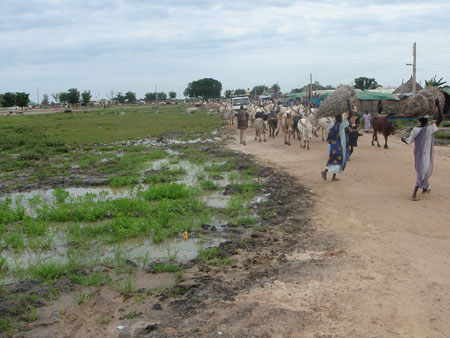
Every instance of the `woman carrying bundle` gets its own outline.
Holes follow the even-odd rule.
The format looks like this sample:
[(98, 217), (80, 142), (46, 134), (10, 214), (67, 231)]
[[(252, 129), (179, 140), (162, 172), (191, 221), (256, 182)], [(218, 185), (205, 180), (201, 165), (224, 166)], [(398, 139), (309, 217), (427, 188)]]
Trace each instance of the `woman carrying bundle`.
[(348, 129), (349, 123), (347, 119), (343, 119), (341, 115), (335, 115), (335, 123), (329, 127), (328, 140), (329, 158), (325, 170), (321, 172), (321, 175), (324, 180), (326, 180), (328, 171), (333, 172), (332, 181), (337, 181), (340, 179), (336, 178), (336, 174), (343, 172), (350, 155), (350, 147), (349, 142)]
[(442, 112), (439, 112), (437, 123), (428, 124), (429, 118), (428, 114), (420, 118), (419, 117), (420, 127), (414, 127), (409, 137), (407, 138), (402, 138), (402, 141), (407, 144), (410, 144), (415, 141), (414, 153), (416, 174), (417, 174), (415, 187), (413, 192), (412, 199), (414, 201), (420, 200), (417, 194), (419, 188), (423, 189), (423, 193), (427, 193), (430, 192), (429, 184), (428, 180), (431, 176), (433, 171), (434, 135), (443, 119)]

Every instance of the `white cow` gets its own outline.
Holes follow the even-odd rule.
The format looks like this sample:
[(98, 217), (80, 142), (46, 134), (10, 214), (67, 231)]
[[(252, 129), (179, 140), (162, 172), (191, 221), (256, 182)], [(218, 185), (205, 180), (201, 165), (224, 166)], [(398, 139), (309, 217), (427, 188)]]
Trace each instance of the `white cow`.
[(316, 128), (314, 132), (317, 136), (317, 132), (320, 128), (322, 136), (322, 141), (324, 141), (326, 140), (325, 136), (328, 130), (328, 128), (334, 121), (335, 120), (331, 117), (321, 117), (323, 118), (319, 118), (318, 121)]
[(298, 121), (298, 127), (300, 138), (300, 147), (309, 149), (310, 151), (309, 142), (312, 137), (313, 133), (313, 126), (308, 118), (303, 118)]
[(261, 118), (257, 118), (255, 121), (254, 125), (255, 129), (255, 142), (259, 136), (259, 142), (261, 142), (261, 133), (263, 136), (264, 142), (266, 142), (266, 136), (265, 138), (267, 127), (266, 122)]

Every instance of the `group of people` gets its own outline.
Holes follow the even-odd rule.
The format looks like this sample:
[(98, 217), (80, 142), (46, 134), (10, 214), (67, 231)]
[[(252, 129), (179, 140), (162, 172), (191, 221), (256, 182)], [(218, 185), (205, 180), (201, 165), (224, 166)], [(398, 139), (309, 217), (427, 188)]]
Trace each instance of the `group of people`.
[[(419, 118), (420, 125), (413, 128), (408, 138), (400, 139), (407, 144), (411, 144), (414, 140), (415, 144), (414, 152), (416, 175), (416, 182), (412, 196), (412, 201), (421, 200), (417, 195), (419, 189), (422, 189), (423, 193), (430, 193), (429, 180), (433, 171), (433, 159), (434, 153), (433, 149), (434, 143), (434, 135), (437, 131), (440, 124), (444, 119), (441, 111), (436, 122), (430, 123), (429, 115)], [(357, 124), (352, 126), (348, 123), (353, 114), (352, 109), (349, 109), (348, 117), (344, 118), (340, 115), (335, 115), (335, 122), (328, 127), (328, 149), (329, 155), (325, 170), (321, 172), (321, 177), (326, 181), (328, 172), (332, 173), (332, 181), (339, 181), (336, 175), (343, 172), (353, 150), (349, 140), (349, 136), (352, 130), (357, 128)], [(245, 133), (248, 128), (249, 115), (242, 105), (237, 115), (237, 127), (240, 132), (240, 144), (246, 145), (246, 138)], [(365, 131), (369, 132), (371, 118), (370, 114), (365, 113), (363, 117), (365, 122)]]
[[(415, 201), (421, 200), (417, 195), (419, 188), (424, 193), (430, 193), (429, 180), (433, 172), (434, 144), (434, 135), (437, 131), (440, 124), (443, 120), (443, 113), (439, 112), (437, 121), (430, 123), (430, 115), (419, 118), (419, 126), (414, 127), (411, 132), (409, 137), (400, 139), (405, 143), (410, 144), (415, 141), (414, 153), (416, 174), (416, 182), (411, 199)], [(339, 181), (336, 175), (343, 172), (351, 154), (351, 147), (349, 144), (350, 125), (347, 118), (342, 119), (342, 115), (336, 115), (334, 124), (330, 125), (328, 133), (329, 151), (329, 156), (325, 170), (321, 172), (322, 179), (327, 180), (327, 172), (333, 172), (332, 181)], [(364, 116), (365, 122), (365, 131), (370, 125), (371, 115), (366, 113)], [(351, 117), (351, 111), (348, 116)]]

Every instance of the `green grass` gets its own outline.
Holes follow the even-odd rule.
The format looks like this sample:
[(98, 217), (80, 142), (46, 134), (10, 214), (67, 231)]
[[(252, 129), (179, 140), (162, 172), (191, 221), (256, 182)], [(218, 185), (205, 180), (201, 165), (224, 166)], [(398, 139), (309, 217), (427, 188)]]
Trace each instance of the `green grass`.
[(199, 182), (200, 186), (203, 190), (210, 190), (208, 191), (217, 190), (219, 188), (212, 180), (203, 180)]
[(224, 162), (226, 163), (218, 164), (213, 164), (204, 168), (206, 172), (211, 173), (229, 172), (230, 171), (233, 169), (233, 163), (231, 162)]
[[(16, 221), (22, 220), (24, 217), (24, 211), (23, 207), (20, 206), (20, 201), (16, 201), (16, 208), (13, 207), (11, 198), (7, 197), (4, 201), (0, 201), (0, 225), (3, 224), (7, 224), (12, 223)], [(2, 232), (3, 227), (2, 229), (0, 226), (0, 235)]]
[[(137, 107), (124, 110), (122, 107), (104, 110), (92, 111), (88, 114), (74, 113), (69, 115), (62, 113), (38, 115), (13, 116), (2, 120), (2, 125), (0, 129), (2, 136), (6, 133), (13, 134), (23, 133), (21, 135), (2, 138), (0, 149), (5, 147), (14, 148), (28, 144), (29, 140), (24, 136), (30, 132), (38, 133), (41, 139), (43, 134), (48, 136), (41, 141), (46, 144), (54, 144), (62, 147), (67, 144), (108, 143), (133, 139), (141, 139), (149, 136), (156, 136), (162, 133), (181, 132), (192, 134), (199, 133), (216, 129), (222, 124), (218, 117), (202, 113), (187, 115), (183, 114), (185, 107), (181, 106), (158, 107), (160, 113), (146, 112), (152, 109), (151, 107)], [(117, 114), (121, 111), (126, 111), (125, 115)], [(40, 138), (34, 137), (35, 141)], [(31, 149), (38, 149), (36, 146)]]
[(226, 214), (231, 218), (244, 217), (245, 217), (249, 216), (250, 212), (247, 208), (244, 208), (245, 203), (248, 201), (248, 197), (244, 195), (240, 194), (237, 194), (232, 196), (227, 205), (225, 209)]
[(8, 263), (4, 257), (0, 257), (0, 273), (2, 272), (6, 272), (9, 268), (9, 267)]
[(235, 226), (241, 226), (250, 225), (254, 224), (258, 222), (258, 219), (254, 217), (248, 216), (247, 217), (243, 217), (236, 220), (235, 224), (237, 225)]
[(192, 193), (192, 189), (187, 188), (184, 184), (168, 183), (170, 184), (163, 184), (156, 186), (151, 187), (146, 190), (143, 194), (145, 199), (151, 201), (167, 199), (182, 199), (190, 197)]
[(172, 272), (177, 272), (181, 269), (179, 265), (175, 264), (156, 263), (152, 263), (154, 264), (151, 264), (152, 271), (153, 273)]
[(98, 286), (107, 285), (111, 284), (111, 280), (109, 276), (105, 272), (95, 271), (89, 274), (72, 273), (71, 272), (67, 274), (68, 278), (74, 282), (80, 285), (85, 287), (94, 286)]
[(0, 318), (0, 333), (5, 332), (9, 335), (12, 335), (13, 329), (12, 323), (10, 317), (6, 316), (7, 317)]
[(442, 139), (450, 140), (450, 133), (436, 133), (435, 136), (435, 138)]
[(146, 183), (151, 183), (155, 184), (162, 183), (170, 183), (187, 174), (187, 173), (186, 169), (180, 167), (180, 168), (167, 169), (155, 170), (149, 171), (144, 174), (143, 182)]
[(201, 249), (198, 254), (198, 259), (210, 265), (217, 266), (223, 266), (232, 265), (234, 262), (234, 260), (224, 256), (219, 247), (211, 247), (206, 249)]
[(34, 265), (30, 265), (28, 269), (28, 273), (32, 278), (36, 278), (44, 280), (48, 282), (53, 282), (61, 276), (66, 274), (69, 270), (71, 266), (69, 263), (64, 262), (60, 260), (50, 260), (46, 261), (40, 261)]

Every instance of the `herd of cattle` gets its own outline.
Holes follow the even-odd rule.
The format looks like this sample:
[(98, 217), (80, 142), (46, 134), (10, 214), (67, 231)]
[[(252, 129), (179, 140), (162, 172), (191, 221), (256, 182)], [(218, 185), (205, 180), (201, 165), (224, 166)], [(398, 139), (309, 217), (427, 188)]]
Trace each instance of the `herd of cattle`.
[[(247, 108), (251, 127), (255, 128), (255, 140), (266, 142), (266, 133), (269, 132), (269, 138), (274, 138), (279, 134), (280, 128), (284, 136), (284, 143), (291, 146), (291, 138), (300, 140), (300, 147), (310, 149), (310, 140), (314, 135), (318, 137), (318, 132), (321, 131), (322, 142), (326, 140), (328, 128), (334, 122), (334, 118), (330, 117), (317, 117), (318, 109), (314, 108), (305, 107), (301, 105), (297, 106), (285, 106), (274, 103), (260, 105), (252, 103)], [(378, 147), (380, 147), (377, 134), (379, 133), (383, 135), (385, 140), (384, 149), (388, 148), (387, 141), (389, 135), (395, 134), (395, 123), (390, 120), (388, 116), (383, 115), (373, 116), (372, 125), (373, 129), (372, 146), (376, 140)], [(221, 117), (229, 122), (229, 124), (234, 124), (236, 112), (233, 108), (230, 102), (225, 101), (224, 103), (205, 104), (195, 107), (187, 108), (185, 113), (188, 114), (195, 112), (201, 107), (206, 107), (213, 108)], [(358, 136), (361, 136), (358, 131), (361, 127), (357, 120), (357, 116), (354, 114), (350, 120), (350, 125), (358, 128), (352, 128), (349, 137), (349, 142), (352, 148), (357, 145)]]
[[(257, 105), (252, 103), (247, 109), (249, 116), (250, 126), (255, 128), (255, 140), (266, 141), (266, 133), (269, 132), (269, 138), (275, 138), (281, 130), (284, 136), (284, 143), (291, 146), (291, 138), (298, 139), (302, 148), (310, 149), (309, 142), (313, 135), (322, 129), (322, 140), (325, 140), (326, 131), (329, 125), (335, 120), (329, 117), (317, 118), (317, 109), (313, 108), (311, 110), (302, 106), (291, 106), (287, 107), (273, 103), (262, 105)], [(229, 121), (230, 124), (234, 124), (235, 113), (229, 103), (225, 103), (219, 105), (216, 109), (220, 116)]]

